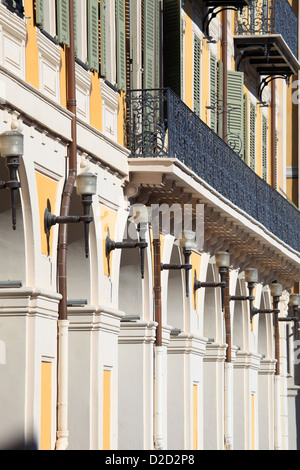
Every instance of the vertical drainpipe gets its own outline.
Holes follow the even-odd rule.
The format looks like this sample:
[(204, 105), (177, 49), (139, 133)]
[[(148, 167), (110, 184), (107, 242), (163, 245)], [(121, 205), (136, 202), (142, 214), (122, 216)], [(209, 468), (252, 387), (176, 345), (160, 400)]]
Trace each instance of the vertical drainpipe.
[(275, 349), (275, 357), (276, 361), (275, 376), (275, 385), (274, 383), (275, 391), (275, 446), (275, 450), (281, 450), (281, 438), (280, 415), (280, 342), (279, 329), (278, 314), (274, 312), (274, 327)]
[[(224, 421), (225, 445), (226, 450), (233, 450), (233, 367), (231, 355), (231, 326), (230, 301), (229, 282), (230, 278), (228, 269), (226, 281), (227, 286), (225, 290), (224, 301), (224, 311), (225, 329), (227, 349), (225, 363), (225, 395), (224, 399), (225, 411)], [(226, 141), (227, 130), (228, 126), (227, 92), (228, 82), (227, 78), (228, 64), (228, 17), (227, 10), (222, 11), (222, 58), (224, 74), (223, 75), (223, 128), (224, 140)]]
[(162, 450), (163, 448), (163, 386), (162, 379), (163, 381), (163, 359), (162, 336), (162, 317), (161, 294), (161, 246), (159, 234), (158, 237), (153, 239), (153, 251), (154, 273), (154, 304), (155, 320), (157, 324), (155, 352), (155, 421), (154, 425), (155, 429), (154, 440), (154, 445), (156, 450)]
[[(62, 297), (59, 306), (58, 333), (58, 400), (57, 433), (56, 450), (66, 450), (68, 446), (69, 431), (68, 428), (68, 327), (69, 325), (67, 313), (67, 259), (68, 227), (67, 223), (59, 225), (58, 248), (58, 282), (59, 292)], [(71, 135), (72, 139), (69, 145), (68, 159), (69, 163), (68, 177), (63, 192), (60, 216), (68, 216), (70, 208), (71, 199), (76, 180), (77, 168), (77, 146), (76, 123), (76, 98), (75, 75), (75, 55), (74, 32), (74, 7), (73, 0), (69, 0), (70, 45), (66, 50), (67, 74), (67, 108), (73, 115), (71, 125)]]
[(231, 318), (230, 309), (230, 288), (229, 284), (230, 280), (229, 269), (226, 278), (226, 286), (224, 296), (224, 310), (225, 330), (227, 349), (226, 353), (225, 366), (225, 401), (224, 399), (225, 407), (225, 444), (226, 450), (233, 450), (233, 375), (232, 352)]
[(228, 113), (227, 104), (227, 87), (228, 79), (227, 81), (228, 61), (228, 42), (227, 19), (227, 10), (222, 11), (222, 49), (223, 75), (223, 130), (224, 140), (227, 141), (226, 137), (227, 135), (228, 120), (227, 111)]

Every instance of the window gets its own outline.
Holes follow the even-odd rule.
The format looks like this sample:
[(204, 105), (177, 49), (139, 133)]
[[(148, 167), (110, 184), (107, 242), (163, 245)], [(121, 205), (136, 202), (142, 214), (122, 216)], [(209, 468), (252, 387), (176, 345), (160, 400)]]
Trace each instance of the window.
[(2, 0), (2, 3), (7, 6), (8, 9), (16, 13), (20, 16), (23, 17), (24, 15), (23, 0)]

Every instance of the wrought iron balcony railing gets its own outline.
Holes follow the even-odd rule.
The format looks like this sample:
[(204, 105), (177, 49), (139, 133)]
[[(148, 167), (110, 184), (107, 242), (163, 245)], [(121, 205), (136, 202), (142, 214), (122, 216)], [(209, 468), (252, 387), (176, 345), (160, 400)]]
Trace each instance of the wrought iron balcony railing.
[(137, 157), (153, 158), (166, 157), (177, 159), (183, 163), (220, 194), (261, 224), (269, 231), (293, 249), (300, 252), (300, 212), (274, 189), (263, 180), (214, 132), (169, 89), (144, 90), (131, 90), (127, 92), (126, 100), (129, 108), (127, 124), (128, 138), (128, 145), (132, 158)]
[(287, 0), (253, 0), (250, 6), (244, 8), (242, 12), (237, 15), (236, 30), (236, 35), (249, 35), (253, 36), (260, 35), (281, 35), (295, 57), (297, 58), (298, 42), (298, 21), (297, 16)]

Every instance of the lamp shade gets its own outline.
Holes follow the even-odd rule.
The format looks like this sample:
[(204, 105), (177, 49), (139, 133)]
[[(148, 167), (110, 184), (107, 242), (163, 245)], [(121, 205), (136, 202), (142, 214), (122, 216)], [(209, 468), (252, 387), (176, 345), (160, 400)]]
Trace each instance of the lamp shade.
[(186, 230), (182, 232), (179, 242), (180, 247), (186, 249), (191, 249), (195, 247), (195, 232), (188, 230)]
[(97, 176), (94, 174), (90, 172), (86, 171), (87, 172), (83, 172), (77, 176), (76, 181), (76, 190), (78, 195), (83, 196), (91, 196), (96, 194), (97, 190)]
[(289, 300), (290, 307), (291, 306), (300, 306), (300, 294), (291, 294)]
[(282, 285), (277, 283), (272, 283), (270, 286), (270, 290), (272, 298), (273, 297), (280, 297), (282, 295), (283, 289)]
[(250, 283), (250, 282), (255, 283), (259, 282), (258, 281), (258, 270), (254, 268), (249, 268), (245, 270), (245, 282)]
[(24, 151), (24, 138), (23, 134), (17, 131), (8, 131), (0, 134), (0, 152), (2, 157), (18, 157), (23, 155)]
[(230, 254), (227, 252), (219, 252), (215, 254), (216, 266), (219, 268), (229, 268), (230, 264)]

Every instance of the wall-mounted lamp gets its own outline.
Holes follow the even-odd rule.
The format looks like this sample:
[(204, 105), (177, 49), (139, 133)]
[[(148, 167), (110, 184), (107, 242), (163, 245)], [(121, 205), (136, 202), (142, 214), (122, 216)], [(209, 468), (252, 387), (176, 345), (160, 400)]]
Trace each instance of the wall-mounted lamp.
[(145, 236), (147, 228), (149, 221), (150, 214), (147, 210), (145, 211), (141, 211), (137, 219), (137, 223), (139, 226), (138, 230), (140, 238), (140, 241), (127, 242), (115, 242), (110, 239), (110, 233), (108, 228), (105, 247), (106, 251), (106, 255), (108, 266), (108, 273), (110, 277), (110, 254), (112, 250), (119, 249), (128, 249), (139, 248), (141, 257), (141, 276), (144, 280), (144, 262), (145, 250), (149, 244), (145, 240)]
[(186, 273), (186, 296), (189, 297), (189, 271), (192, 269), (192, 265), (190, 263), (190, 259), (192, 252), (193, 247), (194, 248), (195, 244), (195, 240), (196, 236), (194, 231), (189, 230), (185, 230), (182, 234), (179, 240), (179, 245), (183, 250), (184, 257), (185, 263), (180, 265), (172, 264), (165, 264), (161, 263), (161, 271), (166, 270), (180, 270), (184, 269)]
[(300, 294), (290, 294), (289, 304), (290, 310), (291, 308), (293, 312), (293, 316), (281, 317), (278, 318), (278, 321), (283, 322), (294, 322), (294, 338), (298, 340), (298, 325), (299, 319), (300, 299)]
[(89, 224), (93, 221), (93, 217), (90, 216), (90, 209), (92, 202), (92, 196), (96, 194), (97, 190), (97, 177), (92, 173), (87, 171), (78, 175), (76, 179), (76, 190), (78, 195), (81, 196), (81, 203), (82, 201), (84, 216), (56, 216), (51, 213), (50, 201), (48, 199), (47, 207), (44, 214), (44, 227), (47, 238), (48, 250), (48, 256), (49, 254), (49, 242), (51, 227), (57, 224), (66, 224), (83, 222), (85, 230), (85, 249), (86, 259), (89, 255)]
[(252, 324), (253, 318), (256, 314), (262, 313), (264, 314), (275, 313), (279, 314), (278, 306), (280, 298), (283, 290), (282, 285), (274, 282), (270, 286), (270, 292), (273, 299), (273, 309), (259, 309), (253, 306), (255, 298), (253, 294), (255, 286), (258, 282), (258, 270), (254, 268), (249, 268), (245, 270), (245, 281), (248, 285), (249, 296), (230, 296), (230, 300), (239, 301), (244, 301), (248, 300), (250, 307), (250, 321)]
[(221, 287), (222, 309), (223, 311), (224, 307), (224, 301), (225, 289), (227, 285), (226, 281), (226, 277), (230, 264), (230, 256), (228, 252), (219, 252), (215, 254), (216, 267), (218, 267), (221, 280), (220, 282), (202, 282), (197, 280), (195, 274), (194, 283), (194, 292), (201, 288), (206, 287), (210, 287), (214, 288)]
[(10, 189), (11, 193), (11, 198), (12, 220), (13, 230), (16, 230), (16, 214), (17, 192), (21, 186), (19, 180), (18, 182), (17, 174), (20, 163), (19, 158), (23, 156), (24, 150), (24, 135), (17, 131), (8, 131), (0, 134), (0, 153), (3, 158), (6, 158), (6, 165), (8, 169), (9, 173), (9, 181), (6, 182), (2, 181), (0, 183), (0, 189)]

